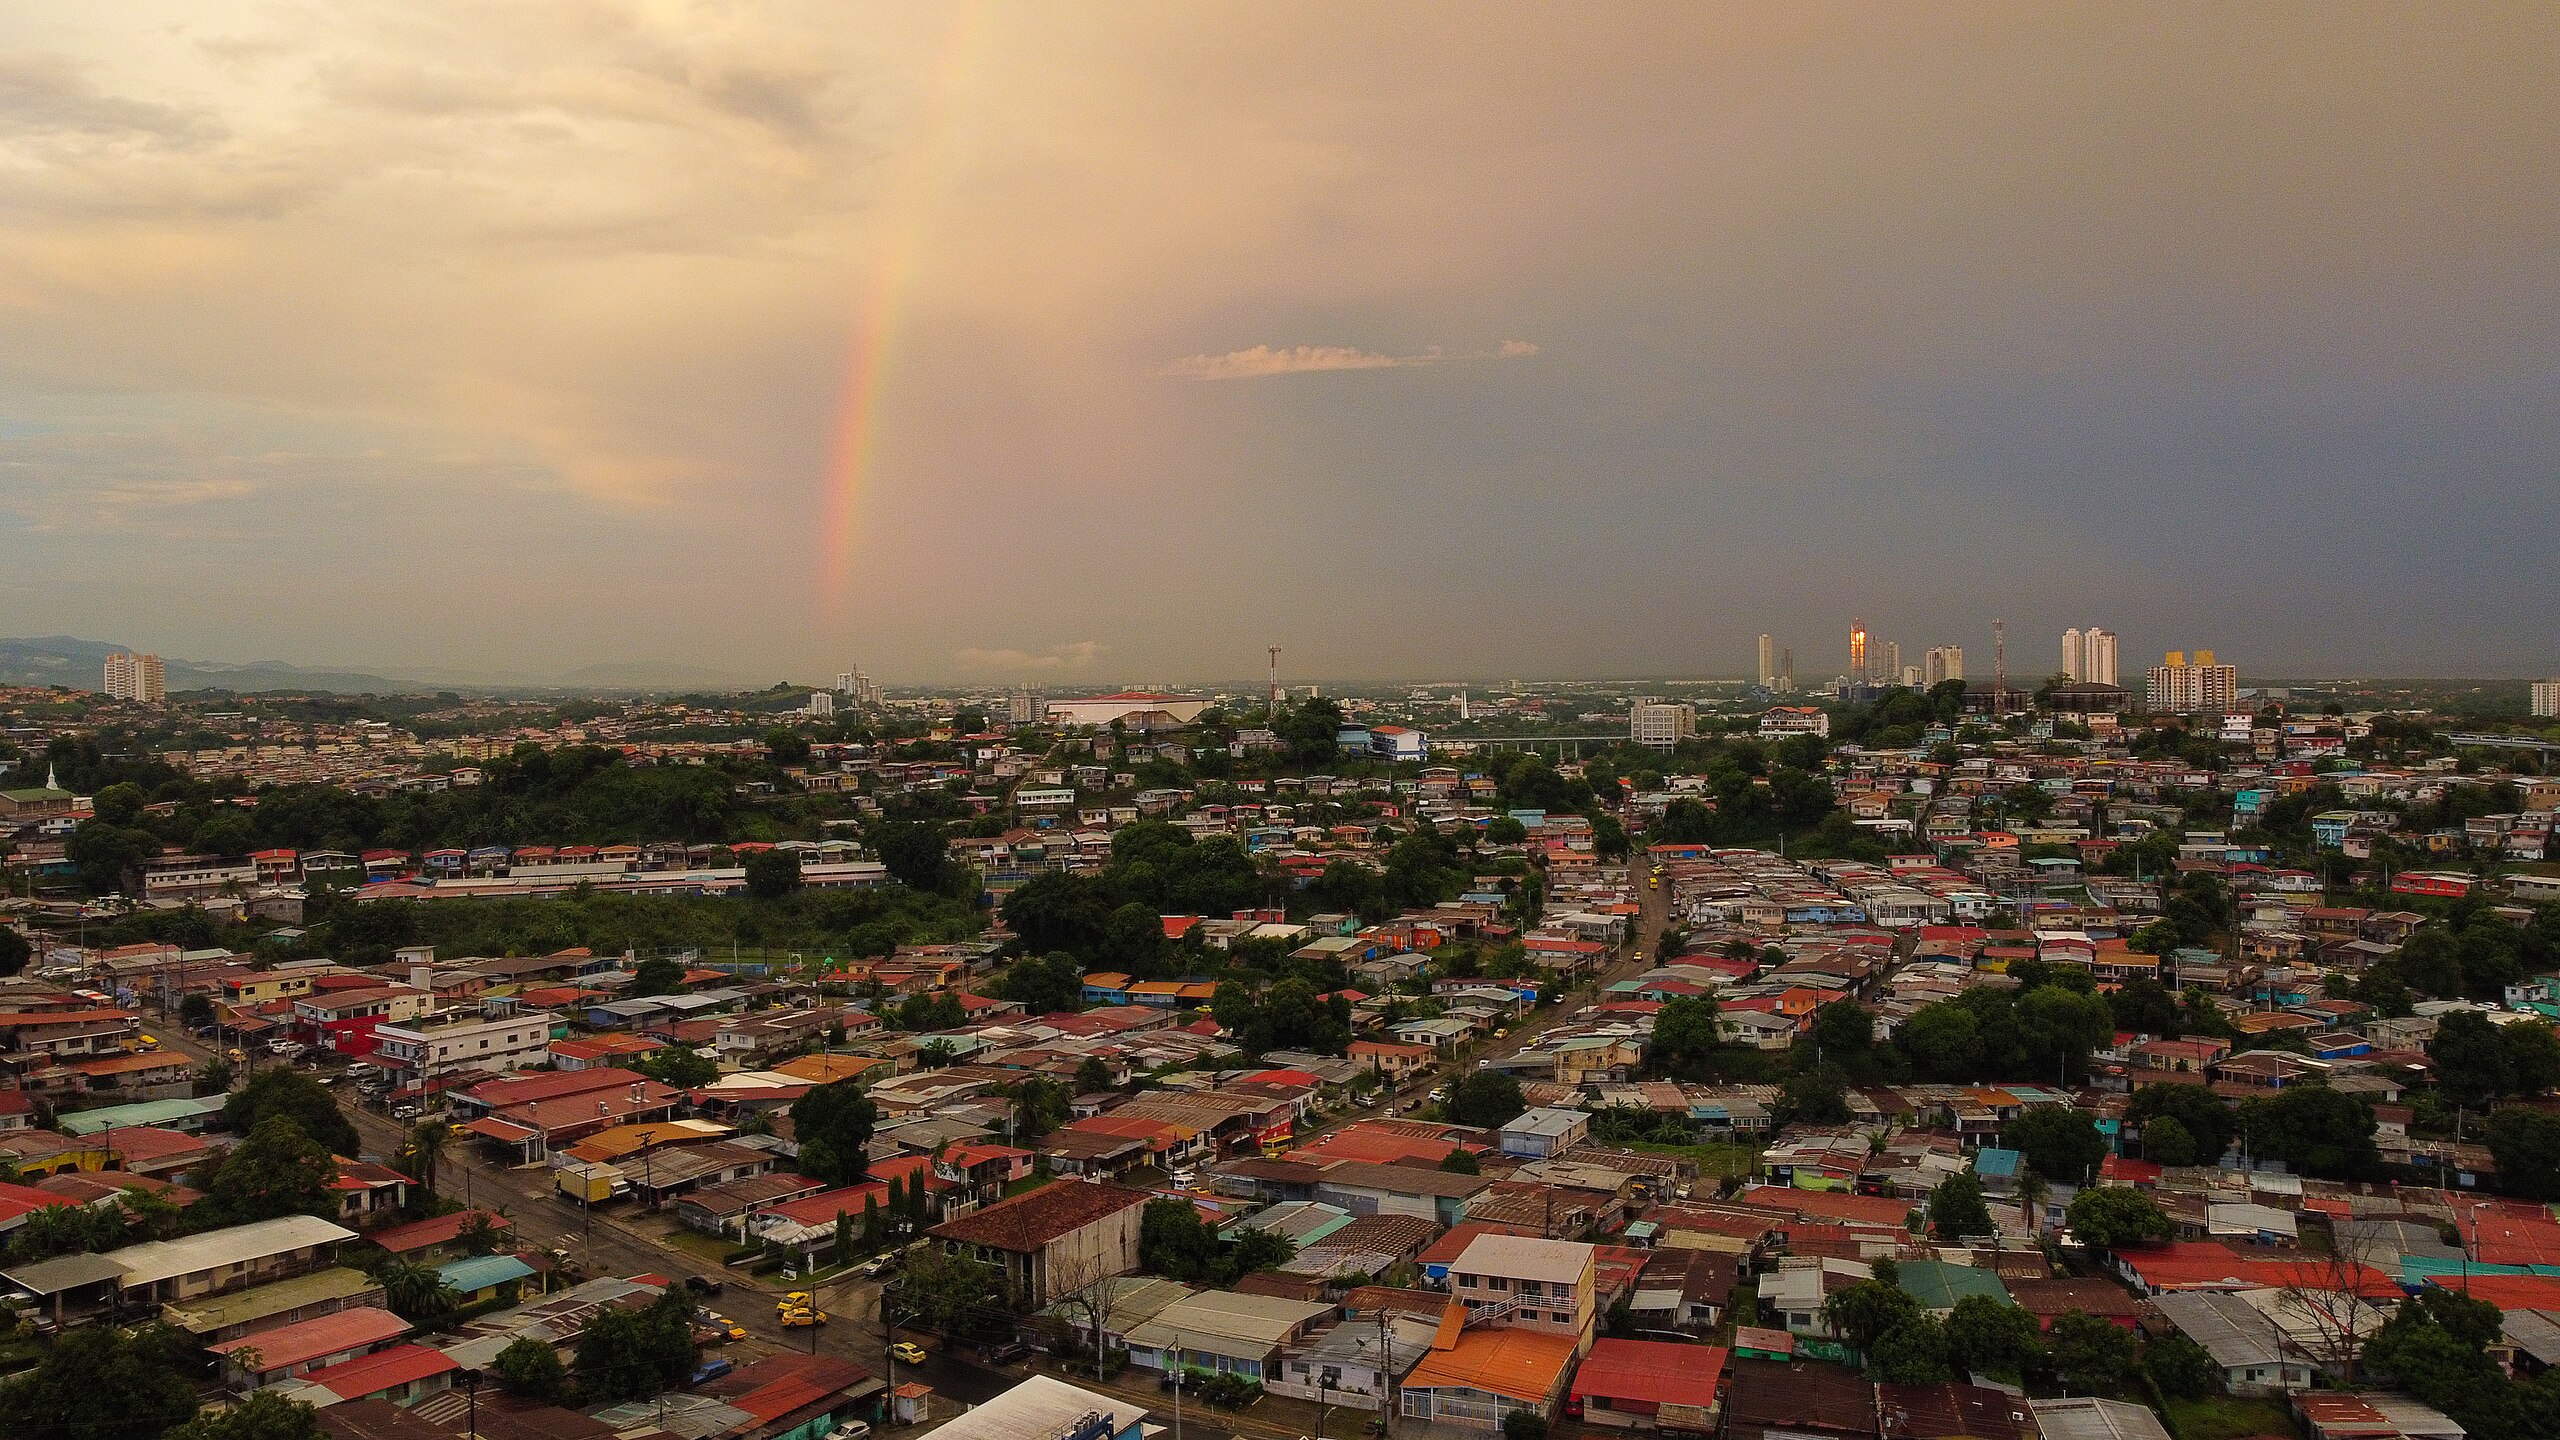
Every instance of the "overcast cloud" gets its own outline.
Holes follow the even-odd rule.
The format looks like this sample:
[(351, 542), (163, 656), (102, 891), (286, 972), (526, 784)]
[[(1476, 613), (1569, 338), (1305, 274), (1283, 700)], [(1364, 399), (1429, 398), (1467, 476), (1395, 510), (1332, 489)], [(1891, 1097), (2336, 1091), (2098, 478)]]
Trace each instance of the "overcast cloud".
[[(1987, 653), (1992, 616), (2008, 619), (2017, 671), (2049, 670), (2063, 625), (2115, 628), (2129, 667), (2162, 647), (2214, 647), (2252, 673), (2554, 671), (2560, 590), (2560, 13), (2543, 6), (1287, 6), (743, 3), (642, 0), (37, 4), (0, 13), (0, 631), (79, 634), (192, 657), (527, 673), (653, 659), (773, 676), (1168, 681), (1255, 677), (1274, 642), (1296, 679), (1742, 673), (1764, 629), (1827, 675), (1856, 616), (1881, 638)], [(847, 454), (864, 458), (841, 556), (820, 521)]]

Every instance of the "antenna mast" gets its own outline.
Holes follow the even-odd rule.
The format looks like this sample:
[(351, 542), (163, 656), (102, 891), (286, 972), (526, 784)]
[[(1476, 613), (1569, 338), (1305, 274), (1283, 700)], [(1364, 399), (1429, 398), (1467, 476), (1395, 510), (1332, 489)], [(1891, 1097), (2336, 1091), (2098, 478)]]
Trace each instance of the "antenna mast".
[(1276, 644), (1268, 647), (1269, 667), (1269, 680), (1267, 718), (1276, 718), (1276, 711), (1283, 697), (1278, 676), (1278, 661), (1282, 647)]
[(2005, 718), (2007, 688), (2005, 657), (2005, 621), (1995, 617), (1995, 682), (1993, 696), (1993, 713), (1995, 720)]

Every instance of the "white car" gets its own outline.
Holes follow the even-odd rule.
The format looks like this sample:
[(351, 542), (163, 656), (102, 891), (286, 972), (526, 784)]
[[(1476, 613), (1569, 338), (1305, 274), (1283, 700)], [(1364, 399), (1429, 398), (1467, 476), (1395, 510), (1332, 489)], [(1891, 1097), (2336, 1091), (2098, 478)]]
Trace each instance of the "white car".
[(828, 1433), (826, 1440), (867, 1440), (873, 1429), (867, 1422), (857, 1419), (841, 1422)]

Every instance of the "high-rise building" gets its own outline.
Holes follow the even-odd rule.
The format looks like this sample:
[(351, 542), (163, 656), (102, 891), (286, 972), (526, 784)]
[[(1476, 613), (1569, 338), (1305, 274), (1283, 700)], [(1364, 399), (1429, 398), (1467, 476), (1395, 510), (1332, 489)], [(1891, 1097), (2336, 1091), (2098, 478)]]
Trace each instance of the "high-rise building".
[(1899, 669), (1899, 682), (1905, 689), (1920, 689), (1926, 683), (1924, 668), (1919, 665), (1905, 665)]
[(2236, 667), (2217, 663), (2213, 650), (2199, 650), (2190, 664), (2186, 652), (2168, 651), (2162, 664), (2149, 669), (2146, 703), (2152, 711), (2182, 713), (2227, 711), (2237, 704)]
[(1887, 641), (1883, 647), (1883, 663), (1880, 675), (1888, 682), (1898, 682), (1903, 670), (1900, 647), (1898, 642)]
[(1777, 683), (1774, 688), (1776, 693), (1787, 694), (1793, 693), (1796, 689), (1795, 672), (1791, 646), (1781, 650), (1780, 671)]
[(1861, 621), (1853, 621), (1849, 642), (1849, 678), (1853, 684), (1864, 684), (1868, 677), (1868, 633)]
[(2533, 682), (2531, 689), (2531, 715), (2540, 718), (2551, 718), (2560, 717), (2560, 678)]
[(2070, 681), (2079, 682), (2087, 679), (2086, 657), (2084, 632), (2076, 627), (2063, 631), (2061, 673)]
[(1770, 633), (1762, 633), (1758, 639), (1758, 684), (1763, 691), (1773, 689), (1776, 678), (1774, 659), (1773, 638)]
[(104, 662), (104, 691), (111, 698), (154, 704), (161, 703), (166, 699), (163, 660), (155, 655), (119, 652), (110, 654)]
[(1636, 703), (1630, 710), (1630, 738), (1633, 743), (1664, 749), (1673, 748), (1679, 741), (1695, 735), (1695, 708), (1687, 704), (1648, 700)]
[(2084, 680), (2091, 683), (2115, 686), (2120, 684), (2120, 672), (2118, 656), (2118, 639), (2114, 631), (2092, 628), (2083, 632)]
[(822, 689), (811, 691), (806, 704), (806, 713), (813, 717), (829, 717), (833, 715), (835, 697), (832, 691)]
[(882, 701), (879, 687), (858, 667), (851, 671), (838, 673), (835, 689), (856, 707), (877, 706)]
[(1931, 648), (1926, 654), (1924, 671), (1926, 683), (1932, 687), (1949, 680), (1961, 681), (1965, 678), (1963, 650), (1960, 646), (1942, 645)]
[(1045, 705), (1043, 699), (1026, 690), (1017, 690), (1008, 697), (1008, 723), (1018, 725), (1031, 724), (1040, 721)]

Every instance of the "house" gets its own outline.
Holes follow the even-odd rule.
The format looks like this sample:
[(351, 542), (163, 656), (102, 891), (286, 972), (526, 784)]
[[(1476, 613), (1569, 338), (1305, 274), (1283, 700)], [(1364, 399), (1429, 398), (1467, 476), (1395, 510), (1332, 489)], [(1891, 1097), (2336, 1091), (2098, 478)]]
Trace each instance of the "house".
[(411, 1324), (385, 1309), (363, 1305), (261, 1331), (255, 1335), (216, 1342), (206, 1348), (222, 1360), (225, 1383), (239, 1393), (375, 1353), (410, 1334)]
[(1610, 1338), (1597, 1340), (1577, 1370), (1567, 1397), (1566, 1416), (1610, 1428), (1712, 1433), (1718, 1422), (1718, 1393), (1727, 1356), (1724, 1347)]
[(928, 1234), (956, 1250), (1001, 1265), (1019, 1302), (1032, 1309), (1044, 1308), (1066, 1292), (1137, 1267), (1140, 1213), (1149, 1197), (1143, 1192), (1113, 1185), (1061, 1180), (935, 1226)]
[(1981, 1385), (1946, 1382), (1914, 1385), (1880, 1384), (1877, 1395), (1880, 1426), (1886, 1440), (2038, 1440), (2040, 1432), (2028, 1401), (2021, 1395)]
[(437, 1273), (443, 1284), (460, 1295), (465, 1306), (492, 1301), (513, 1301), (522, 1283), (537, 1273), (525, 1260), (512, 1255), (488, 1255), (457, 1258), (437, 1267)]
[(1161, 1371), (1189, 1368), (1259, 1380), (1272, 1371), (1283, 1348), (1304, 1339), (1316, 1323), (1339, 1313), (1331, 1304), (1232, 1291), (1211, 1291), (1193, 1294), (1165, 1308), (1150, 1321), (1127, 1331), (1128, 1354), (1132, 1364)]
[(341, 1243), (357, 1238), (355, 1231), (305, 1214), (288, 1216), (171, 1240), (143, 1242), (107, 1252), (101, 1257), (122, 1271), (117, 1288), (128, 1303), (167, 1304), (226, 1292), (328, 1267)]
[[(1881, 1440), (1873, 1385), (1848, 1367), (1736, 1356), (1730, 1365), (1731, 1379), (1725, 1399), (1724, 1434), (1727, 1440), (1779, 1440), (1788, 1436), (1822, 1437), (1826, 1440)], [(1738, 1334), (1736, 1349), (1744, 1348)]]
[(1096, 1393), (1045, 1375), (1032, 1375), (990, 1400), (969, 1407), (966, 1412), (941, 1424), (934, 1432), (939, 1440), (1138, 1440), (1151, 1412), (1122, 1397)]
[(1596, 1313), (1596, 1246), (1577, 1242), (1489, 1233), (1477, 1236), (1449, 1267), (1450, 1290), (1464, 1308), (1468, 1325), (1500, 1325), (1562, 1336), (1572, 1341), (1577, 1352), (1590, 1345)]
[(2045, 1440), (2172, 1440), (2167, 1430), (2149, 1406), (2093, 1397), (2068, 1397), (2052, 1399), (2035, 1399), (2027, 1402)]
[(1467, 1328), (1454, 1317), (1441, 1323), (1431, 1349), (1401, 1382), (1399, 1414), (1409, 1419), (1474, 1430), (1499, 1431), (1510, 1412), (1527, 1409), (1543, 1418), (1551, 1417), (1562, 1399), (1577, 1348), (1574, 1339), (1561, 1335), (1514, 1327)]
[(1391, 1382), (1407, 1373), (1429, 1350), (1439, 1327), (1434, 1317), (1398, 1313), (1385, 1316), (1383, 1326), (1377, 1318), (1351, 1319), (1318, 1334), (1301, 1346), (1285, 1349), (1278, 1365), (1265, 1371), (1264, 1388), (1274, 1393), (1355, 1408), (1376, 1408)]
[(1534, 1159), (1544, 1159), (1558, 1155), (1583, 1142), (1588, 1136), (1591, 1117), (1587, 1111), (1540, 1106), (1529, 1110), (1499, 1128), (1500, 1148), (1505, 1154)]
[(296, 1380), (286, 1382), (278, 1388), (285, 1397), (323, 1409), (336, 1404), (375, 1399), (406, 1405), (451, 1386), (462, 1366), (441, 1351), (425, 1345), (404, 1343), (357, 1358), (310, 1370)]
[(877, 1420), (884, 1383), (864, 1367), (836, 1355), (784, 1352), (740, 1364), (737, 1369), (703, 1387), (700, 1394), (750, 1418), (747, 1426), (733, 1432), (741, 1440), (814, 1440), (829, 1433), (841, 1421), (860, 1418)]
[(510, 1219), (486, 1209), (467, 1209), (414, 1222), (374, 1230), (364, 1238), (394, 1256), (413, 1261), (431, 1263), (459, 1254), (464, 1234), (485, 1223), (502, 1241), (513, 1227)]
[(2268, 1396), (2311, 1387), (2314, 1367), (2309, 1359), (2293, 1351), (2271, 1318), (2238, 1295), (2224, 1292), (2182, 1291), (2158, 1295), (2153, 1302), (2166, 1322), (2206, 1351), (2220, 1371), (2225, 1391), (2236, 1396)]

